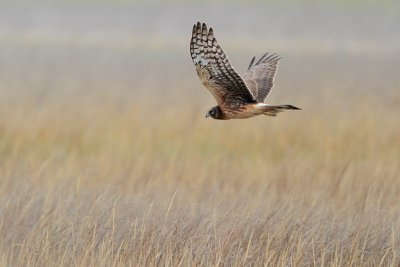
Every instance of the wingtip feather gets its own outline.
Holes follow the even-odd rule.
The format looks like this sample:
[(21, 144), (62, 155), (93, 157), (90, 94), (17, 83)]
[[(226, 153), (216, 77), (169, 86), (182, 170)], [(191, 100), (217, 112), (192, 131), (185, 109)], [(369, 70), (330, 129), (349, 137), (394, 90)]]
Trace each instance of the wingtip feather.
[(249, 71), (252, 66), (256, 58), (255, 56), (254, 56), (251, 61), (248, 67), (248, 69)]
[(264, 58), (268, 55), (268, 52), (266, 52), (263, 56), (262, 55), (258, 61), (257, 61), (256, 65), (262, 63)]
[(196, 27), (197, 29), (196, 24), (194, 24), (192, 30), (192, 36), (195, 35), (196, 31)]

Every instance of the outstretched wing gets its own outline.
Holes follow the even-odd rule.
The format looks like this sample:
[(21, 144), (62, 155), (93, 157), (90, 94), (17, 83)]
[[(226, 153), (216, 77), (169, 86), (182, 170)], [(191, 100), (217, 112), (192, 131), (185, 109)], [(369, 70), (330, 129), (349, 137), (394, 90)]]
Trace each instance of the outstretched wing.
[(246, 83), (257, 101), (258, 102), (263, 102), (270, 92), (273, 86), (274, 79), (277, 69), (280, 58), (277, 54), (270, 54), (266, 53), (253, 65), (255, 58), (254, 56), (251, 61), (247, 71), (243, 76)]
[(255, 99), (247, 87), (244, 81), (231, 65), (227, 57), (222, 49), (218, 44), (216, 38), (214, 37), (212, 27), (208, 31), (206, 24), (199, 22), (193, 26), (192, 36), (190, 44), (190, 51), (192, 59), (196, 67), (196, 70), (199, 77), (204, 86), (210, 91), (220, 106), (227, 103), (232, 104), (240, 102), (255, 102)]

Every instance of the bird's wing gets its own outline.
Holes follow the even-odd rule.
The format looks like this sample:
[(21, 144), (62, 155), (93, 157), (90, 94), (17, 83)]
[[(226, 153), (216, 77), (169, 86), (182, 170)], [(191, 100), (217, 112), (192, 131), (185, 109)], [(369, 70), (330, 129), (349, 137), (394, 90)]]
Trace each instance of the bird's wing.
[(270, 92), (273, 86), (274, 79), (278, 66), (279, 56), (275, 54), (271, 54), (265, 53), (254, 65), (255, 56), (251, 61), (247, 71), (246, 72), (243, 77), (250, 90), (254, 96), (257, 102), (263, 102)]
[(190, 43), (190, 51), (192, 59), (196, 68), (197, 73), (202, 83), (212, 94), (220, 106), (225, 104), (223, 103), (237, 103), (237, 101), (251, 102), (255, 102), (255, 99), (247, 87), (245, 82), (231, 65), (227, 57), (214, 36), (212, 28), (208, 30), (206, 24), (199, 22), (193, 26), (192, 37)]

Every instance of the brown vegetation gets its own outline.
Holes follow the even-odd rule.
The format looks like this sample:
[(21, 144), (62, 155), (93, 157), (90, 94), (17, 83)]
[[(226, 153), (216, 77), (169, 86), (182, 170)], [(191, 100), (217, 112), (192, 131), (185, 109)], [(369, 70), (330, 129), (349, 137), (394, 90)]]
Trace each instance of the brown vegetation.
[(400, 126), (395, 122), (395, 115), (378, 109), (373, 113), (353, 110), (351, 114), (320, 112), (287, 112), (275, 118), (264, 117), (241, 121), (218, 122), (204, 119), (200, 110), (189, 110), (183, 114), (171, 107), (157, 116), (146, 116), (139, 106), (123, 111), (113, 105), (84, 106), (67, 111), (47, 104), (39, 108), (27, 104), (1, 116), (0, 138), (1, 202), (1, 259), (4, 265), (76, 265), (80, 266), (141, 265), (228, 265), (241, 266), (247, 264), (278, 266), (326, 265), (330, 266), (397, 265), (400, 220), (399, 141)]
[[(398, 266), (400, 261), (400, 94), (398, 21), (394, 7), (388, 15), (379, 9), (351, 9), (309, 8), (313, 6), (238, 5), (228, 8), (222, 3), (211, 9), (206, 5), (130, 5), (122, 0), (120, 5), (50, 5), (43, 8), (34, 4), (29, 8), (16, 4), (2, 5), (0, 53), (0, 266), (384, 266)], [(283, 55), (274, 89), (268, 100), (273, 104), (291, 104), (301, 107), (302, 111), (286, 111), (275, 118), (265, 117), (223, 122), (204, 118), (205, 112), (216, 103), (198, 80), (190, 58), (188, 46), (192, 22), (204, 18), (218, 30), (218, 39), (239, 72), (243, 71), (252, 56), (268, 51)]]

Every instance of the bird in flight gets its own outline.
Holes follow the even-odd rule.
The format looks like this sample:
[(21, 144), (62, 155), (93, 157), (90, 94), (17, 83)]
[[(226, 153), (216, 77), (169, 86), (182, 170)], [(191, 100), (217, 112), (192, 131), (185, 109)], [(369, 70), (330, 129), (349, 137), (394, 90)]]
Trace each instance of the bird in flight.
[(290, 109), (295, 110), (300, 110), (300, 108), (290, 105), (271, 105), (264, 103), (265, 99), (272, 89), (275, 75), (280, 57), (275, 54), (271, 54), (265, 53), (257, 62), (254, 56), (245, 74), (241, 77), (231, 65), (226, 55), (218, 43), (214, 35), (212, 27), (208, 31), (206, 23), (198, 23), (193, 26), (192, 37), (190, 43), (190, 53), (200, 80), (205, 87), (209, 90), (219, 104), (206, 112), (206, 118), (211, 117), (218, 120), (239, 119), (249, 118), (261, 114), (271, 116), (275, 116), (280, 112)]

